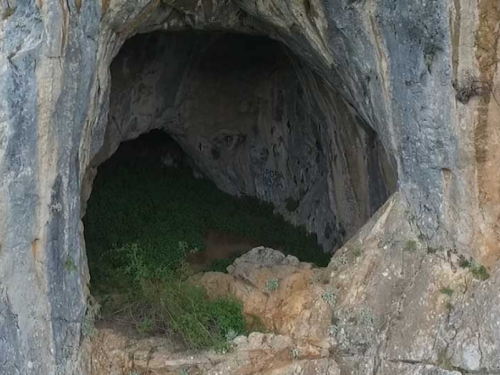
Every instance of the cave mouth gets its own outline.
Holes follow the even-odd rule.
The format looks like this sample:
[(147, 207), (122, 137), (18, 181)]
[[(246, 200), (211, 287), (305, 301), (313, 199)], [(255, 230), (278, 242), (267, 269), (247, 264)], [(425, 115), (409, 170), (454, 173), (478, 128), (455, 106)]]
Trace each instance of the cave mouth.
[[(186, 306), (193, 306), (179, 290), (190, 290), (198, 305), (206, 304), (204, 297), (185, 283), (191, 271), (215, 269), (222, 272), (234, 256), (257, 245), (271, 246), (324, 267), (331, 253), (347, 241), (395, 191), (396, 173), (377, 135), (349, 104), (345, 103), (333, 86), (283, 44), (267, 37), (215, 32), (155, 32), (135, 36), (125, 43), (111, 65), (111, 87), (108, 120), (102, 148), (92, 162), (87, 180), (91, 181), (99, 167), (84, 219), (85, 233), (92, 291), (109, 310), (127, 311), (136, 329), (148, 332), (176, 333), (191, 348), (214, 346), (214, 341), (191, 342), (189, 338), (204, 334), (181, 331), (193, 322), (172, 324), (172, 316), (198, 316)], [(222, 301), (223, 312), (206, 306), (206, 311), (217, 311), (216, 317), (229, 311), (237, 318), (229, 321), (241, 322), (241, 311), (230, 301)], [(231, 247), (215, 260), (205, 251), (211, 241)], [(215, 327), (216, 334), (210, 336), (224, 337), (228, 329), (244, 332), (241, 327)], [(158, 306), (158, 300), (176, 301), (167, 313)], [(204, 316), (210, 322), (217, 318)]]
[[(357, 232), (396, 189), (397, 177), (394, 163), (386, 152), (377, 134), (342, 97), (331, 82), (326, 82), (306, 60), (298, 56), (282, 43), (264, 36), (217, 32), (154, 32), (137, 35), (126, 41), (111, 65), (111, 86), (108, 121), (102, 147), (89, 168), (94, 169), (111, 156), (122, 142), (133, 139), (154, 129), (161, 129), (168, 133), (190, 157), (198, 169), (221, 190), (236, 196), (251, 196), (274, 205), (277, 211), (291, 223), (304, 226), (318, 237), (318, 241), (327, 252), (335, 251)], [(83, 200), (90, 195), (89, 189), (84, 187)]]
[[(127, 336), (142, 336), (159, 335), (168, 339), (174, 350), (219, 348), (230, 333), (245, 334), (258, 328), (243, 315), (241, 304), (229, 298), (209, 299), (204, 292), (190, 284), (190, 279), (201, 272), (225, 272), (235, 259), (257, 246), (268, 246), (320, 266), (327, 266), (330, 256), (322, 250), (315, 235), (308, 233), (305, 228), (292, 225), (275, 213), (272, 204), (260, 201), (253, 197), (235, 197), (220, 190), (198, 170), (192, 159), (182, 149), (172, 137), (160, 130), (152, 130), (134, 140), (123, 142), (113, 156), (100, 165), (84, 220), (88, 263), (91, 279), (91, 293), (101, 308), (101, 318), (98, 326), (126, 332)], [(177, 316), (188, 316), (187, 320), (175, 320)]]

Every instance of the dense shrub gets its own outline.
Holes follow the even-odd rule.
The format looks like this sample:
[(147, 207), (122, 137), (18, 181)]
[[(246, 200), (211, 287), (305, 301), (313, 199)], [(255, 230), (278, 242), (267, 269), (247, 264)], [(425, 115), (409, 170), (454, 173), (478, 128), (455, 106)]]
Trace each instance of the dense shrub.
[(242, 198), (233, 197), (219, 190), (210, 181), (193, 178), (190, 169), (164, 168), (160, 165), (129, 162), (118, 165), (104, 166), (100, 168), (84, 220), (88, 255), (93, 279), (100, 282), (102, 278), (110, 278), (109, 271), (124, 266), (123, 259), (114, 249), (133, 243), (137, 244), (143, 252), (144, 262), (152, 267), (165, 267), (176, 270), (188, 251), (195, 249), (203, 251), (206, 232), (210, 230), (237, 234), (254, 240), (263, 245), (282, 249), (286, 253), (294, 255), (304, 261), (309, 261), (321, 266), (326, 266), (330, 257), (318, 247), (316, 236), (307, 233), (305, 228), (291, 225), (280, 216), (273, 214), (273, 206), (248, 197)]
[(121, 289), (124, 298), (107, 301), (104, 305), (107, 314), (112, 318), (118, 315), (121, 322), (135, 327), (142, 334), (166, 334), (184, 344), (186, 348), (195, 349), (215, 348), (224, 350), (228, 343), (226, 338), (248, 333), (240, 301), (232, 298), (221, 298), (210, 301), (203, 288), (192, 284), (187, 279), (187, 273), (182, 265), (175, 271), (168, 268), (150, 268), (142, 259), (143, 250), (133, 243), (118, 250), (128, 265), (120, 271), (123, 279), (128, 281), (127, 289)]

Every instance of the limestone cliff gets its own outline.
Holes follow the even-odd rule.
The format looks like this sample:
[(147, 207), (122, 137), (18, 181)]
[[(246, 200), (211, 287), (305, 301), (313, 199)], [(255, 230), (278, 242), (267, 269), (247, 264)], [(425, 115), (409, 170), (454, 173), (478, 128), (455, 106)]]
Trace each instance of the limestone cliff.
[[(90, 374), (89, 342), (80, 335), (86, 309), (88, 276), (81, 218), (96, 166), (112, 153), (119, 142), (157, 126), (169, 131), (195, 160), (202, 171), (228, 192), (253, 194), (277, 204), (290, 220), (308, 225), (328, 248), (340, 245), (364, 223), (394, 186), (393, 177), (397, 174), (397, 194), (357, 237), (364, 252), (365, 268), (352, 263), (350, 269), (332, 273), (329, 282), (344, 291), (339, 303), (346, 307), (361, 304), (383, 318), (367, 332), (344, 326), (346, 350), (339, 348), (334, 357), (345, 373), (424, 374), (447, 367), (490, 373), (500, 372), (497, 299), (499, 244), (499, 139), (498, 46), (500, 10), (497, 1), (387, 0), (133, 0), (0, 0), (0, 374)], [(272, 77), (251, 73), (252, 67), (201, 76), (214, 36), (181, 36), (184, 31), (241, 33), (268, 37), (283, 45), (283, 53), (272, 50), (283, 64)], [(462, 277), (455, 258), (470, 257), (489, 268), (489, 281), (467, 281), (452, 313), (438, 313), (435, 290)], [(126, 41), (135, 35), (154, 31), (175, 32), (177, 36), (144, 37), (139, 43), (148, 44), (140, 57), (129, 47), (112, 63)], [(293, 181), (305, 168), (296, 166), (297, 160), (311, 165), (302, 185)], [(332, 259), (335, 269), (349, 250), (350, 243)], [(423, 252), (404, 253), (408, 241)], [(284, 183), (277, 188), (265, 184), (282, 176)], [(173, 90), (155, 88), (156, 78)], [(69, 259), (78, 270), (69, 272), (64, 266)], [(170, 61), (159, 71), (157, 57)], [(202, 118), (208, 127), (196, 125)], [(216, 173), (224, 164), (226, 173)], [(121, 121), (116, 128), (112, 116)], [(289, 120), (293, 130), (287, 136)]]

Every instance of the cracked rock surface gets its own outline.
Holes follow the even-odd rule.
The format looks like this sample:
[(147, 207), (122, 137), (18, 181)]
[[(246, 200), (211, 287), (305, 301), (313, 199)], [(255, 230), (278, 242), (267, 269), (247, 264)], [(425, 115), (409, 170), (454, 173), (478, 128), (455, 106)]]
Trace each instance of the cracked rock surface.
[[(91, 342), (80, 333), (87, 308), (89, 278), (81, 219), (98, 164), (108, 157), (119, 142), (157, 126), (177, 134), (179, 142), (222, 189), (234, 193), (251, 193), (276, 204), (288, 219), (316, 232), (327, 250), (341, 247), (333, 258), (325, 281), (336, 291), (332, 355), (342, 374), (405, 374), (500, 373), (499, 284), (500, 153), (498, 68), (500, 6), (497, 0), (397, 0), (233, 0), (0, 0), (0, 374), (91, 374)], [(174, 56), (161, 75), (133, 72), (126, 63), (112, 67), (125, 42), (138, 33), (232, 32), (271, 38), (286, 47), (294, 57), (288, 67), (270, 78), (243, 74), (241, 68), (230, 72), (249, 78), (244, 86), (253, 102), (246, 104), (229, 80), (216, 79), (221, 89), (214, 90), (213, 81), (199, 76), (203, 58), (184, 65), (182, 37), (163, 40), (165, 48), (152, 49), (155, 56)], [(184, 100), (191, 92), (213, 94), (214, 113), (224, 106), (223, 91), (229, 89), (236, 109), (222, 113), (229, 121), (236, 111), (245, 114), (239, 127), (219, 126), (200, 99)], [(161, 106), (153, 101), (141, 104), (139, 91), (121, 92), (112, 71), (137, 77), (122, 82), (124, 87), (143, 89), (144, 98), (161, 98)], [(311, 164), (309, 178), (304, 175), (303, 192), (293, 179), (301, 174), (297, 159)], [(253, 115), (259, 124), (276, 124), (275, 134), (252, 133)], [(183, 76), (189, 84), (178, 91), (176, 67), (194, 67)], [(283, 98), (283, 113), (269, 103), (272, 97), (278, 104), (280, 89), (294, 94)], [(166, 78), (172, 91), (153, 91), (155, 79)], [(287, 120), (296, 121), (297, 135), (285, 139)], [(490, 277), (480, 281), (473, 272), (482, 264)], [(112, 116), (122, 120), (123, 132), (114, 135)], [(395, 190), (388, 202), (364, 225), (375, 209)], [(283, 185), (264, 184), (282, 175), (287, 177)], [(189, 126), (198, 115), (210, 126)], [(309, 111), (297, 110), (296, 104), (310, 103)], [(211, 152), (213, 145), (220, 147), (220, 160)], [(317, 160), (311, 153), (315, 146), (323, 155)], [(256, 168), (260, 159), (274, 168)], [(68, 260), (76, 265), (75, 270), (64, 269)], [(300, 81), (303, 92), (289, 88)], [(461, 268), (463, 258), (475, 267)], [(159, 124), (151, 120), (182, 119)], [(214, 173), (223, 164), (227, 172)], [(197, 56), (208, 51), (197, 49)]]
[(196, 374), (227, 375), (237, 374), (246, 375), (256, 374), (267, 375), (312, 375), (316, 374), (339, 375), (340, 371), (334, 360), (328, 358), (328, 352), (324, 353), (309, 350), (311, 346), (282, 335), (257, 333), (252, 333), (248, 337), (240, 336), (234, 339), (231, 351), (223, 354), (210, 351), (199, 353), (173, 353), (171, 343), (164, 339), (135, 340), (113, 331), (104, 329), (100, 331), (98, 336), (93, 340), (94, 345), (93, 360), (93, 373), (97, 375), (119, 375), (134, 372), (140, 375), (153, 373), (160, 375), (172, 375), (182, 373)]

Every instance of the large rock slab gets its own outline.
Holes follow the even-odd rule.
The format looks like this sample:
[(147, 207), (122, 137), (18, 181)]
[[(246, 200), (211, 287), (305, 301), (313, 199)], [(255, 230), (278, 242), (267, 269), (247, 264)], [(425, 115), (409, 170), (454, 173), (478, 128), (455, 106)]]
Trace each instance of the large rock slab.
[(225, 353), (219, 353), (212, 351), (206, 351), (199, 353), (193, 353), (177, 350), (168, 340), (160, 338), (144, 339), (133, 339), (119, 332), (109, 329), (101, 329), (98, 335), (93, 340), (93, 375), (117, 375), (133, 373), (139, 375), (144, 375), (152, 373), (159, 375), (189, 374), (196, 375), (200, 374), (227, 375), (239, 374), (244, 375), (312, 375), (316, 374), (339, 375), (340, 370), (333, 360), (329, 358), (328, 351), (320, 352), (310, 345), (296, 341), (287, 336), (271, 334), (253, 333), (247, 337), (239, 335), (230, 345), (230, 350)]
[(499, 372), (498, 351), (500, 344), (499, 325), (498, 301), (493, 289), (498, 282), (498, 272), (494, 271), (489, 275), (478, 273), (476, 269), (466, 268), (455, 251), (443, 248), (434, 248), (423, 240), (414, 223), (406, 220), (406, 209), (398, 202), (399, 196), (395, 195), (342, 250), (335, 254), (328, 268), (330, 286), (338, 293), (334, 311), (334, 342), (332, 347), (341, 370), (354, 374), (395, 374), (462, 373), (474, 372), (492, 374)]

